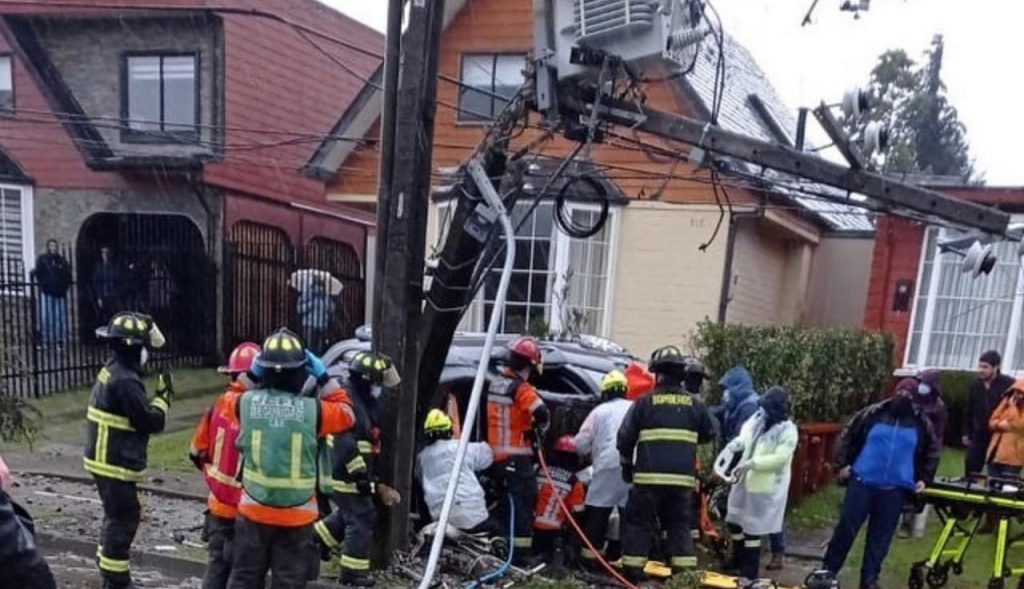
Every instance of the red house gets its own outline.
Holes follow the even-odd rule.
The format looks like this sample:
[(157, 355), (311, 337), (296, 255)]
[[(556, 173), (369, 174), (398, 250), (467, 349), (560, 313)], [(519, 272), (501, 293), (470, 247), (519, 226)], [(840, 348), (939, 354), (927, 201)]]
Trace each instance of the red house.
[[(887, 331), (897, 339), (897, 365), (902, 371), (911, 372), (927, 368), (973, 369), (982, 351), (994, 349), (1003, 354), (1003, 372), (1024, 374), (1024, 275), (1017, 242), (997, 242), (994, 247), (998, 262), (990, 274), (976, 277), (962, 271), (962, 258), (954, 253), (939, 253), (938, 242), (957, 235), (956, 230), (933, 227), (912, 220), (885, 217), (878, 219), (875, 246), (864, 323), (865, 328)], [(1012, 214), (1024, 214), (1024, 188), (974, 187), (935, 187), (943, 192), (975, 202), (995, 206)]]

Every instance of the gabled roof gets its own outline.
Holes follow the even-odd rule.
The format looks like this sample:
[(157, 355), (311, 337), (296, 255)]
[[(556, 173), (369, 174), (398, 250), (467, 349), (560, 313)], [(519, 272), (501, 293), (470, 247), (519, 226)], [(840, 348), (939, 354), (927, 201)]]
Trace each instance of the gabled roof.
[[(795, 112), (786, 105), (748, 50), (730, 36), (725, 35), (723, 44), (725, 57), (725, 80), (718, 122), (723, 128), (765, 141), (773, 141), (792, 146), (797, 126)], [(790, 199), (818, 217), (835, 231), (870, 231), (875, 229), (868, 212), (861, 208), (803, 195), (777, 182), (792, 184), (798, 182), (806, 189), (839, 200), (849, 198), (844, 192), (828, 186), (812, 183), (769, 170), (762, 175), (760, 168), (736, 161), (745, 168), (745, 172), (760, 175), (771, 185), (771, 191)], [(716, 66), (718, 59), (718, 45), (710, 35), (705, 39), (692, 72), (679, 81), (685, 94), (695, 101), (706, 118), (709, 114), (714, 92)]]
[(0, 146), (0, 182), (28, 183), (32, 180), (24, 171), (18, 163)]

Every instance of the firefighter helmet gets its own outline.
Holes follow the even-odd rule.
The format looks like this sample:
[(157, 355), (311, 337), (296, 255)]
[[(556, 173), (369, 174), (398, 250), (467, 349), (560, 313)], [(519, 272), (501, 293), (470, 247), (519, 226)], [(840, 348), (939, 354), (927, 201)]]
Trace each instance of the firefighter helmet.
[(257, 344), (252, 342), (243, 342), (236, 347), (230, 354), (227, 365), (218, 368), (218, 372), (226, 374), (236, 375), (244, 373), (249, 371), (254, 360), (261, 351), (261, 347)]
[(360, 351), (355, 353), (349, 363), (350, 372), (361, 375), (367, 380), (374, 384), (389, 387), (397, 386), (401, 380), (392, 360), (388, 356), (365, 351)]
[(163, 345), (163, 338), (151, 317), (142, 313), (128, 312), (122, 312), (114, 315), (107, 325), (99, 327), (95, 331), (96, 336), (101, 339), (113, 341), (121, 341), (127, 345), (146, 345), (157, 348)]
[(542, 354), (538, 340), (530, 336), (521, 336), (510, 342), (507, 347), (511, 354), (524, 360), (538, 372), (542, 372)]
[(453, 429), (453, 424), (451, 419), (445, 412), (440, 409), (432, 409), (427, 415), (424, 424), (424, 431), (427, 435), (436, 437), (444, 435), (450, 435)]
[(601, 391), (604, 396), (611, 397), (624, 397), (628, 390), (628, 381), (625, 375), (620, 370), (613, 370), (604, 376), (601, 383)]
[(652, 353), (648, 368), (651, 373), (660, 374), (672, 373), (681, 374), (685, 373), (688, 362), (677, 346), (672, 345), (668, 345), (657, 349)]
[(254, 362), (263, 368), (278, 371), (289, 369), (299, 368), (305, 365), (307, 361), (304, 348), (297, 335), (285, 328), (281, 328), (265, 339), (262, 351)]

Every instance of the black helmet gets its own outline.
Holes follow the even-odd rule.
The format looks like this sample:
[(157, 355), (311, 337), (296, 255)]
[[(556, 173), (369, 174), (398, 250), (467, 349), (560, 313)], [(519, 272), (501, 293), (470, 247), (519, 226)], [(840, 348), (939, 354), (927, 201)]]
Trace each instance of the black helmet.
[(349, 364), (349, 371), (361, 376), (372, 383), (390, 388), (398, 385), (401, 381), (392, 361), (387, 355), (364, 351), (359, 351), (354, 354)]
[(672, 345), (668, 345), (657, 349), (652, 353), (648, 368), (649, 371), (656, 374), (666, 374), (671, 373), (681, 375), (685, 373), (688, 364), (686, 359), (677, 346)]
[(703, 379), (707, 379), (707, 375), (705, 367), (701, 361), (694, 357), (685, 357), (686, 367), (686, 374), (689, 375), (699, 376)]
[(305, 365), (307, 361), (303, 345), (296, 334), (285, 328), (281, 328), (272, 334), (264, 341), (261, 352), (254, 361), (261, 367), (278, 371), (289, 369), (299, 368)]
[(159, 333), (151, 317), (143, 314), (131, 312), (122, 312), (114, 315), (106, 326), (101, 326), (95, 330), (96, 336), (101, 339), (113, 341), (119, 341), (129, 346), (140, 345), (148, 345), (159, 348), (162, 343), (162, 334), (159, 339), (159, 345), (154, 336), (154, 332)]

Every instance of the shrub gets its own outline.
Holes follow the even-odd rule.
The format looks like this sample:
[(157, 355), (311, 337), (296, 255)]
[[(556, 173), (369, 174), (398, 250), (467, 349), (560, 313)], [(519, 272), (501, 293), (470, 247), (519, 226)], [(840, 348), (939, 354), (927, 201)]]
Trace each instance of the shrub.
[(795, 419), (800, 422), (844, 422), (857, 410), (880, 399), (892, 370), (894, 343), (890, 336), (880, 333), (835, 329), (803, 329), (788, 327), (756, 327), (737, 325), (724, 325), (704, 320), (690, 338), (693, 351), (703, 359), (711, 379), (711, 400), (719, 399), (721, 392), (716, 382), (729, 368), (741, 364), (750, 371), (759, 390), (778, 384), (789, 388)]
[[(38, 410), (21, 398), (13, 397), (4, 385), (5, 381), (0, 378), (0, 442), (26, 442), (31, 445), (38, 432), (38, 420), (41, 416)], [(20, 360), (11, 349), (0, 346), (0, 372), (12, 367), (17, 368)]]
[(964, 422), (968, 406), (968, 398), (969, 386), (977, 377), (976, 373), (968, 371), (942, 371), (941, 382), (940, 386), (942, 397), (947, 406), (949, 417), (945, 433), (945, 444), (959, 447), (964, 428)]

